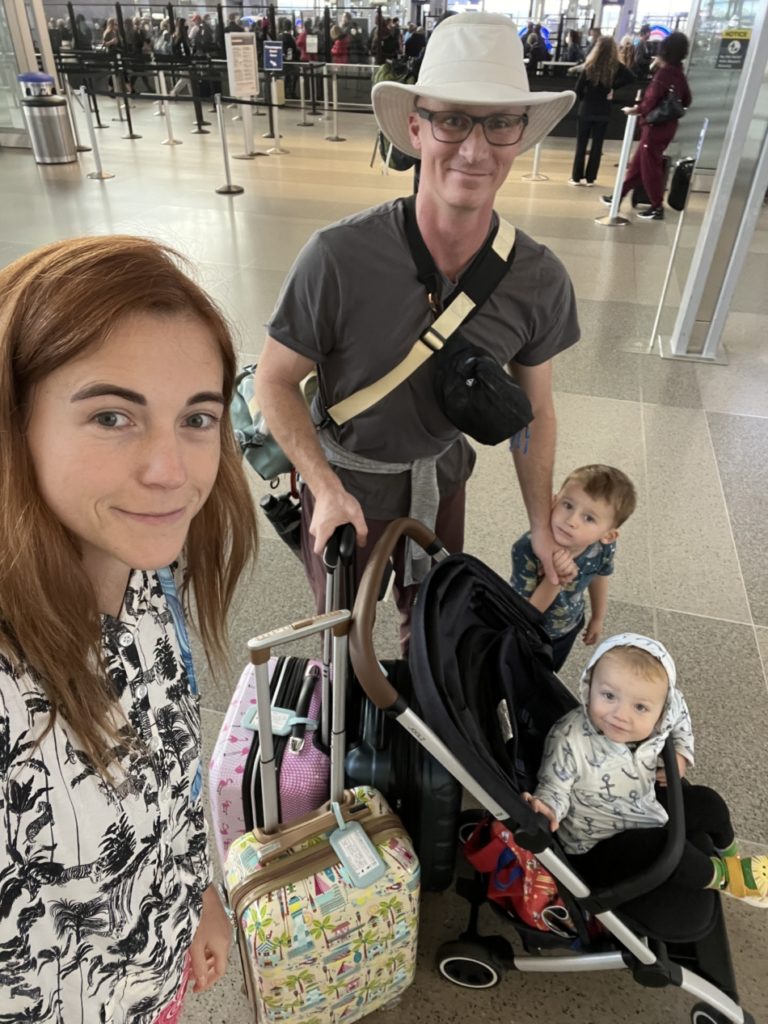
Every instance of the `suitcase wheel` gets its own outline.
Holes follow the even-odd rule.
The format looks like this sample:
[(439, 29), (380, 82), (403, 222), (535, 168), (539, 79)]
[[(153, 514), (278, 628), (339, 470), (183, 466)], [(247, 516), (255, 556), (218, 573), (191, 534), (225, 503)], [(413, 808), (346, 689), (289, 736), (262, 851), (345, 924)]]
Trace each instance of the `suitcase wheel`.
[(454, 941), (443, 944), (437, 951), (437, 967), (441, 975), (450, 982), (459, 986), (472, 989), (486, 989), (494, 987), (500, 982), (503, 966), (481, 941)]

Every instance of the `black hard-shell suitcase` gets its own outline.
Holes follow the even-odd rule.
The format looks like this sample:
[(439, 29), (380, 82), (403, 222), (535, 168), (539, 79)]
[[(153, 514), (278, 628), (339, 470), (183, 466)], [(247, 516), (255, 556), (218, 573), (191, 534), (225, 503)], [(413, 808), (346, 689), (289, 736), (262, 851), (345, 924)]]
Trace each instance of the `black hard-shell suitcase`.
[(680, 211), (684, 210), (691, 183), (695, 159), (690, 157), (681, 159), (676, 162), (671, 181), (667, 201), (668, 205), (675, 210)]
[[(652, 205), (642, 184), (640, 184), (632, 191), (631, 198), (632, 208), (641, 205)], [(670, 160), (667, 156), (663, 156), (663, 169), (664, 191), (666, 191), (667, 182), (669, 178)]]
[[(348, 752), (345, 763), (345, 774), (349, 786), (372, 786), (381, 792), (401, 819), (413, 842), (421, 865), (422, 877), (421, 882), (423, 891), (443, 891), (451, 885), (454, 874), (462, 796), (462, 788), (455, 778), (405, 731), (365, 697), (360, 710), (359, 736)], [(411, 692), (410, 675), (407, 661), (382, 661), (382, 667), (400, 694), (406, 694), (411, 706), (416, 706)]]

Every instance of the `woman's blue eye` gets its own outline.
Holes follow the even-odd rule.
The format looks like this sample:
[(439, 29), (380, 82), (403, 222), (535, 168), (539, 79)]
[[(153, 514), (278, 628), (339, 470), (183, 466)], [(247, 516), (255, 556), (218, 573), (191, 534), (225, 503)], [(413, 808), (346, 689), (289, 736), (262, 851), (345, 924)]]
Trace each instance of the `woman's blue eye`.
[(187, 425), (195, 429), (208, 429), (214, 426), (219, 422), (217, 417), (209, 413), (200, 412), (192, 414), (187, 418)]
[(128, 418), (123, 414), (106, 410), (105, 412), (99, 413), (94, 417), (94, 421), (99, 425), (106, 428), (113, 429), (124, 425)]

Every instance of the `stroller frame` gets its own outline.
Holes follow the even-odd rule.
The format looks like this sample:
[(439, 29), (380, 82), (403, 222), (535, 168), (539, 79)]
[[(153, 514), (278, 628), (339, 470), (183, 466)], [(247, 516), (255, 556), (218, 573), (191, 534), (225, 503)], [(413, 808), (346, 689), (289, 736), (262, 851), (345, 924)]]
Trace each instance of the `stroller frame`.
[[(462, 940), (481, 943), (488, 952), (488, 963), (477, 959), (476, 964), (498, 974), (504, 969), (533, 973), (630, 970), (638, 984), (654, 988), (676, 986), (700, 1000), (691, 1010), (692, 1024), (754, 1024), (754, 1018), (739, 1005), (729, 957), (707, 957), (714, 964), (717, 959), (727, 991), (668, 957), (665, 942), (638, 935), (612, 908), (657, 887), (668, 877), (680, 856), (685, 832), (681, 785), (671, 742), (663, 753), (668, 782), (670, 827), (667, 846), (658, 861), (642, 876), (600, 892), (593, 892), (555, 850), (547, 819), (530, 811), (523, 803), (512, 812), (485, 790), (431, 727), (412, 710), (383, 673), (373, 647), (373, 633), (380, 582), (393, 549), (402, 536), (409, 536), (439, 563), (449, 556), (434, 533), (413, 519), (398, 519), (389, 525), (374, 550), (363, 575), (353, 613), (350, 637), (351, 664), (361, 685), (374, 704), (390, 716), (454, 776), (486, 811), (510, 828), (521, 847), (530, 850), (582, 909), (590, 911), (621, 948), (617, 950), (546, 956), (514, 953), (511, 944), (501, 936), (479, 936), (476, 917), (485, 896), (459, 885), (459, 894), (471, 900), (470, 927), (461, 935)], [(725, 936), (721, 905), (717, 899), (715, 918), (708, 936), (718, 930)], [(499, 978), (486, 984), (467, 987), (491, 987)], [(456, 981), (441, 967), (441, 973), (450, 980)]]

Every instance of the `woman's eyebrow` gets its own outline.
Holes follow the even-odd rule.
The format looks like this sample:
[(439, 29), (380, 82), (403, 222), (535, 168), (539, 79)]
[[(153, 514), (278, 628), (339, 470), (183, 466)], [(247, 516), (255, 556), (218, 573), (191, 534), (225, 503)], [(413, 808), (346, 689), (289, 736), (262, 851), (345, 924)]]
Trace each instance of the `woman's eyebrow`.
[[(130, 389), (107, 383), (86, 386), (75, 393), (71, 398), (72, 402), (107, 396), (113, 396), (143, 406), (147, 406), (147, 400), (145, 396)], [(222, 405), (226, 404), (222, 392), (205, 391), (194, 394), (187, 402), (189, 406), (209, 402), (214, 402)]]
[(123, 399), (136, 404), (146, 406), (147, 402), (145, 396), (132, 390), (108, 383), (99, 383), (84, 387), (78, 391), (72, 396), (71, 401), (74, 402), (98, 397), (113, 396)]

